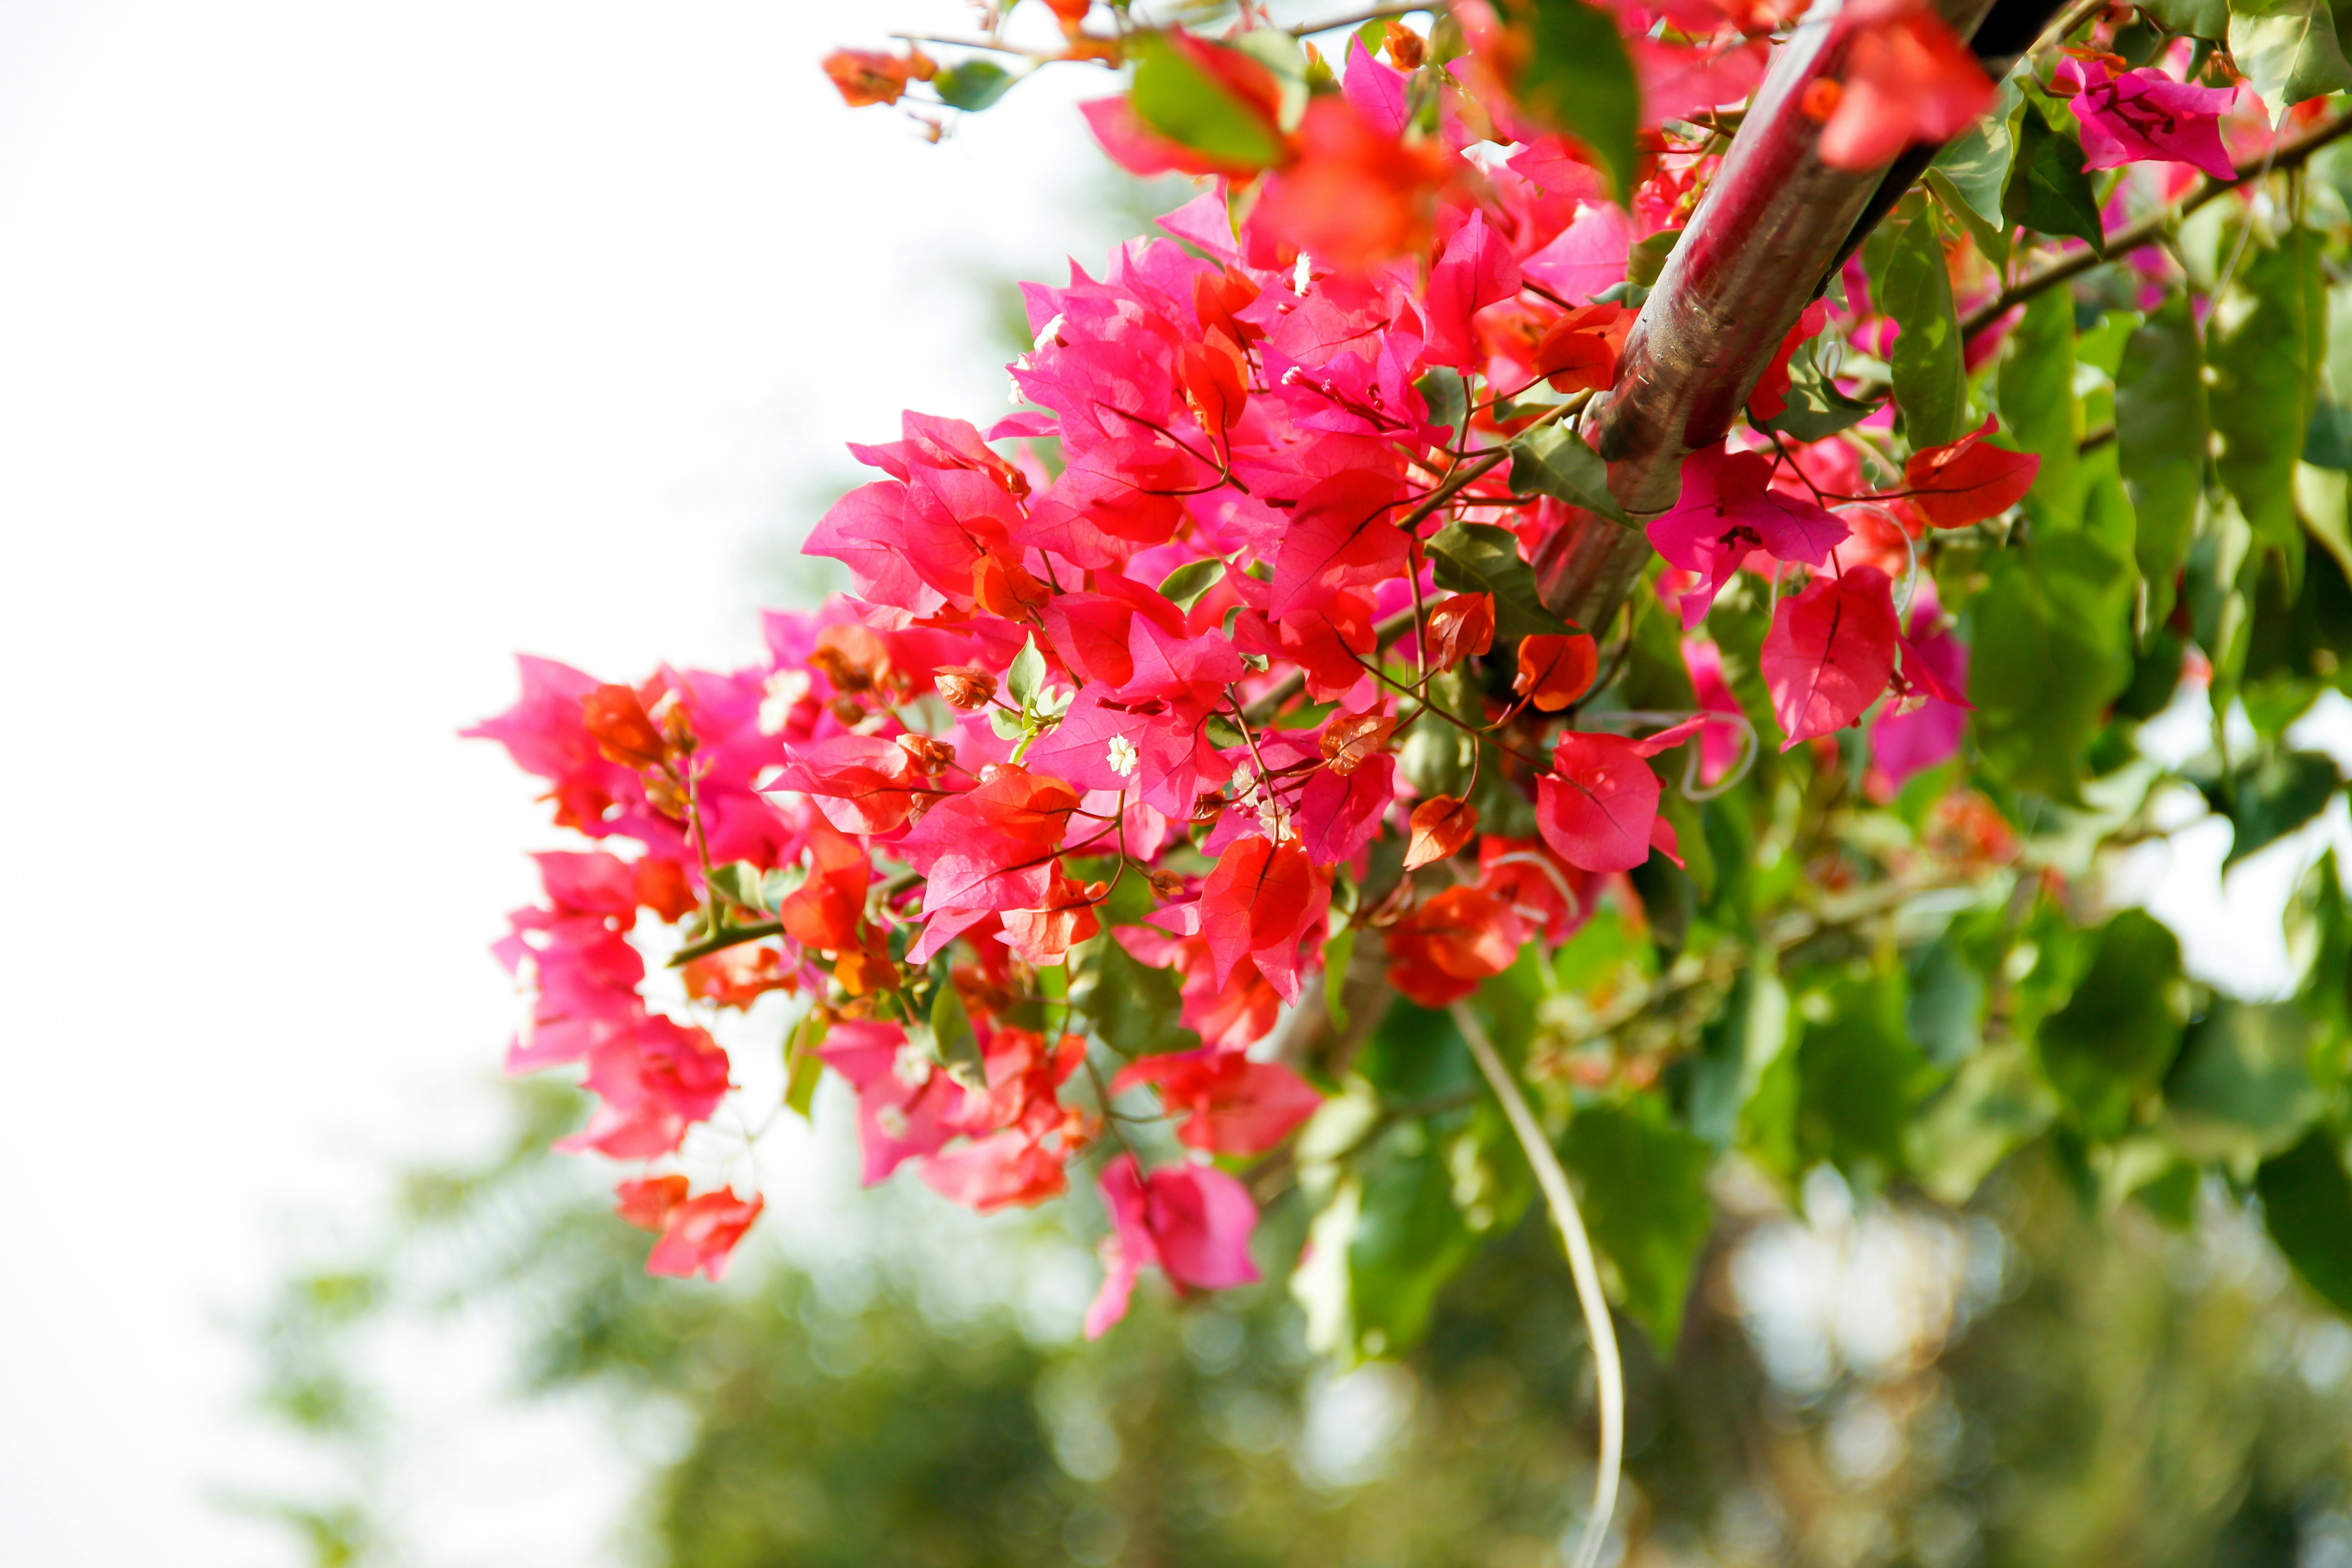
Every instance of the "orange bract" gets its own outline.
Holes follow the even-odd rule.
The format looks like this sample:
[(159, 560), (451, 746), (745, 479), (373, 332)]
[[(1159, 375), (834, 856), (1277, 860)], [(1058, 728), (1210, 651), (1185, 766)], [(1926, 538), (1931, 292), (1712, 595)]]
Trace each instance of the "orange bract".
[(1403, 864), (1407, 871), (1448, 858), (1460, 850), (1475, 833), (1479, 815), (1475, 807), (1450, 795), (1435, 795), (1420, 803), (1410, 816), (1411, 838)]
[(1433, 607), (1428, 617), (1426, 650), (1431, 668), (1443, 672), (1466, 658), (1486, 654), (1490, 649), (1496, 630), (1493, 597), (1483, 594), (1465, 594), (1452, 596)]
[(1518, 652), (1518, 669), (1512, 688), (1545, 712), (1559, 711), (1574, 702), (1591, 688), (1598, 670), (1596, 644), (1587, 633), (1567, 635), (1538, 635), (1522, 637)]

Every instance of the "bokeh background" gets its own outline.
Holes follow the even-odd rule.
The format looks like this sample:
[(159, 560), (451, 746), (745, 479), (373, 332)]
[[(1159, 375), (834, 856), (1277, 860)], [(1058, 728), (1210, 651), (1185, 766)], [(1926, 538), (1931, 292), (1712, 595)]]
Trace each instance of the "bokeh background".
[[(1311, 1364), (1277, 1289), (1180, 1309), (1159, 1295), (1106, 1347), (1077, 1345), (1092, 1215), (975, 1221), (916, 1190), (857, 1194), (833, 1128), (773, 1141), (770, 1226), (727, 1289), (643, 1280), (638, 1237), (604, 1218), (593, 1170), (532, 1153), (577, 1108), (493, 1081), (513, 999), (485, 946), (533, 889), (523, 851), (557, 841), (504, 757), (454, 732), (510, 701), (517, 648), (631, 679), (659, 660), (726, 665), (754, 651), (756, 607), (823, 591), (796, 540), (853, 472), (841, 443), (888, 436), (904, 405), (986, 420), (1003, 402), (1007, 286), (1137, 233), (1155, 195), (1115, 184), (1069, 113), (1084, 76), (1034, 81), (936, 148), (887, 111), (845, 111), (815, 66), (831, 45), (966, 22), (950, 0), (702, 0), (664, 6), (592, 0), (0, 0), (0, 1044), (10, 1218), (0, 1268), (0, 1563), (28, 1565), (785, 1563), (1528, 1563), (1557, 1562), (1589, 1472), (1589, 1372), (1562, 1270), (1533, 1223), (1449, 1290), (1420, 1358), (1343, 1373)], [(2028, 1161), (1962, 1216), (1810, 1186), (1802, 1214), (1733, 1179), (1682, 1345), (1634, 1348), (1636, 1552), (1654, 1562), (2352, 1563), (2352, 1332), (2309, 1310), (2256, 1233), (2221, 1211), (2192, 1234), (2136, 1209), (2097, 1225)], [(2337, 814), (2218, 878), (2228, 830), (2190, 829), (2125, 869), (2122, 887), (2174, 924), (2200, 978), (2261, 996), (2290, 974), (2274, 911), (2319, 847), (2352, 838)], [(2352, 721), (2333, 702), (2303, 738), (2345, 754)]]

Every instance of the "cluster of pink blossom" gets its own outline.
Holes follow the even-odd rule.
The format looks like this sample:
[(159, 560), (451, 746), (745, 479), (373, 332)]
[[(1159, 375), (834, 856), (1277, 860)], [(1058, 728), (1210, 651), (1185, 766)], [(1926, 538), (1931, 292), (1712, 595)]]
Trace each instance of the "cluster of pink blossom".
[[(696, 1006), (740, 1007), (782, 990), (812, 1009), (796, 1067), (830, 1066), (855, 1091), (868, 1182), (911, 1162), (941, 1195), (981, 1210), (1054, 1197), (1091, 1151), (1114, 1230), (1090, 1333), (1116, 1321), (1145, 1265), (1184, 1289), (1254, 1279), (1250, 1191), (1227, 1167), (1276, 1149), (1322, 1101), (1292, 1065), (1252, 1056), (1318, 973), (1339, 927), (1381, 942), (1393, 985), (1426, 1006), (1465, 997), (1535, 936), (1558, 942), (1651, 854), (1676, 855), (1657, 759), (1687, 745), (1709, 782), (1737, 768), (1748, 720), (1706, 633), (1712, 602), (1742, 572), (1775, 591), (1759, 673), (1786, 747), (1832, 736), (1880, 708), (1870, 739), (1881, 779), (1896, 783), (1952, 753), (1966, 722), (1966, 660), (1916, 559), (1925, 531), (1995, 516), (2024, 494), (2035, 461), (1970, 436), (1910, 457), (1899, 488), (1873, 489), (1853, 441), (1772, 435), (1795, 352), (1824, 332), (1866, 346), (1884, 337), (1857, 268), (1849, 309), (1809, 310), (1748, 406), (1758, 426), (1688, 460), (1678, 503), (1647, 523), (1697, 703), (1680, 714), (1612, 712), (1596, 638), (1542, 608), (1533, 564), (1607, 492), (1528, 481), (1530, 448), (1600, 471), (1571, 420), (1616, 375), (1633, 247), (1685, 218), (1717, 163), (1707, 142), (1652, 134), (1626, 207), (1565, 137), (1522, 123), (1475, 51), (1461, 60), (1439, 151), (1404, 139), (1406, 75), (1357, 45), (1296, 136), (1310, 149), (1236, 226), (1222, 185), (1160, 220), (1171, 237), (1122, 247), (1103, 275), (1025, 289), (1034, 346), (1009, 367), (1020, 411), (989, 427), (909, 412), (898, 440), (852, 450), (881, 476), (839, 500), (807, 544), (848, 567), (856, 590), (811, 615), (769, 616), (764, 658), (733, 673), (663, 670), (634, 689), (526, 659), (522, 700), (478, 730), (545, 782), (560, 824), (635, 850), (541, 856), (547, 904), (519, 912), (499, 953), (534, 998), (510, 1068), (583, 1062), (598, 1110), (567, 1146), (636, 1162), (667, 1158), (729, 1091), (729, 1059), (704, 1030), (646, 1008), (637, 915), (681, 924), (679, 963)], [(1196, 1048), (1123, 1061), (1101, 1082), (1063, 967), (1106, 942), (1132, 964), (1171, 972)], [(650, 1173), (622, 1185), (622, 1213), (661, 1233), (651, 1268), (717, 1276), (762, 1201)], [(1400, 767), (1400, 747), (1439, 726), (1458, 733), (1470, 776), (1441, 789)], [(1148, 1172), (1113, 1099), (1150, 1094), (1171, 1122), (1176, 1153)], [(1185, 166), (1116, 101), (1092, 117), (1112, 151), (1138, 166)], [(1533, 832), (1481, 831), (1479, 773), (1530, 801)], [(2186, 112), (2161, 91), (2085, 77), (2084, 101)], [(1681, 100), (1669, 114), (1745, 94), (1761, 58)], [(1869, 140), (1896, 110), (1857, 77)], [(1518, 136), (1507, 153), (1462, 156), (1488, 134)], [(1203, 57), (1255, 91), (1246, 60)], [(1922, 12), (1887, 6), (1898, 45)], [(1475, 584), (1458, 571), (1471, 544), (1489, 567)], [(1887, 80), (1921, 65), (1892, 44)]]

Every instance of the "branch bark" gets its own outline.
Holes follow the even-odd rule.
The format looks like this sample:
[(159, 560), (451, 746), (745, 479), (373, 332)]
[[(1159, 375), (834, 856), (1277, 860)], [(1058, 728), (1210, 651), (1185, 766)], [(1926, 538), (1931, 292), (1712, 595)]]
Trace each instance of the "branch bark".
[[(1595, 417), (1596, 448), (1608, 463), (1611, 490), (1637, 521), (1667, 510), (1678, 491), (1682, 458), (1721, 439), (1885, 177), (1884, 168), (1859, 173), (1830, 168), (1814, 153), (1820, 128), (1800, 107), (1811, 81), (1842, 75), (1852, 43), (1831, 21), (1806, 21), (1780, 49), (1693, 220), (1684, 232), (1638, 318), (1621, 359), (1618, 384)], [(1652, 553), (1643, 531), (1582, 516), (1554, 536), (1536, 565), (1549, 607), (1580, 626), (1602, 626), (1623, 601)], [(1937, 11), (1965, 38), (1991, 9), (1991, 0), (1937, 0)]]

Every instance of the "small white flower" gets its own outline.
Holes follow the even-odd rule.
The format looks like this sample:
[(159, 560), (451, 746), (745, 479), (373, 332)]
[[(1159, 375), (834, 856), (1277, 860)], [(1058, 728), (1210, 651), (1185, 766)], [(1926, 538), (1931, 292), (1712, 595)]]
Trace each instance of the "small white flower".
[(1017, 380), (1008, 376), (1008, 401), (1011, 405), (1016, 408), (1024, 406), (1026, 401), (1025, 395)]
[(1041, 350), (1055, 342), (1065, 323), (1065, 314), (1057, 313), (1039, 330), (1034, 341), (1034, 348)]
[(1236, 804), (1245, 810), (1261, 811), (1261, 799), (1256, 777), (1248, 765), (1244, 764), (1236, 769), (1228, 785), (1234, 792)]
[(899, 1047), (894, 1056), (892, 1069), (894, 1077), (910, 1088), (919, 1088), (929, 1079), (933, 1065), (922, 1046), (909, 1040)]
[(757, 729), (762, 736), (772, 736), (781, 733), (789, 721), (792, 710), (810, 690), (811, 679), (806, 671), (798, 669), (779, 669), (772, 674), (764, 683), (762, 699), (757, 715)]
[(877, 1128), (885, 1136), (894, 1141), (904, 1139), (908, 1130), (908, 1121), (903, 1110), (896, 1106), (885, 1104), (875, 1111), (875, 1121)]
[(1112, 737), (1108, 745), (1108, 763), (1112, 771), (1123, 778), (1133, 773), (1139, 763), (1139, 752), (1129, 738), (1122, 735)]
[(1312, 279), (1310, 257), (1302, 251), (1297, 258), (1294, 272), (1293, 286), (1294, 293), (1302, 297), (1307, 293)]

